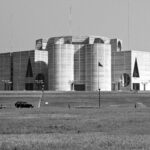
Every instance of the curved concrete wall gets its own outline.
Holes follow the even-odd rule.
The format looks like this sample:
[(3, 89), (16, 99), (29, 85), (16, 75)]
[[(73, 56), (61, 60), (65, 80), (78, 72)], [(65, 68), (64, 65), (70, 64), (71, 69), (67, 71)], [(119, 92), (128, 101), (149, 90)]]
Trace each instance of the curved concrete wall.
[(67, 91), (71, 90), (71, 83), (73, 82), (74, 78), (74, 46), (70, 44), (56, 44), (49, 46), (49, 58), (48, 56), (49, 62), (48, 70), (49, 76), (49, 90), (63, 91)]
[[(86, 87), (85, 91), (94, 91), (99, 89), (99, 88), (104, 91), (110, 91), (111, 89), (111, 47), (110, 45), (100, 44), (94, 44), (92, 45), (87, 45), (85, 49), (85, 64), (86, 76), (85, 74), (86, 79), (85, 83)], [(98, 66), (99, 61), (102, 66)]]

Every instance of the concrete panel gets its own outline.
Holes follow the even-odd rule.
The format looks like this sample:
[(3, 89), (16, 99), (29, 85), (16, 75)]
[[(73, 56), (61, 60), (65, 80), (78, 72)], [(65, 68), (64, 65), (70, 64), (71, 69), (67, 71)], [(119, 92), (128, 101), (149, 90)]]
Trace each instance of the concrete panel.
[(50, 46), (49, 46), (48, 50), (49, 54), (49, 63), (48, 68), (49, 86), (49, 90), (64, 91), (70, 91), (71, 89), (71, 85), (74, 80), (74, 46), (71, 44), (55, 44)]
[(24, 51), (14, 52), (13, 55), (13, 89), (16, 90), (25, 90), (25, 85), (26, 81), (28, 83), (34, 83), (34, 77), (29, 77), (31, 78), (26, 79), (26, 75), (28, 62), (29, 57), (31, 62), (33, 74), (34, 74), (34, 50), (32, 51)]
[(10, 90), (11, 88), (11, 80), (12, 82), (11, 73), (11, 53), (2, 53), (4, 54), (0, 54), (0, 90)]
[[(120, 52), (113, 52), (112, 55), (112, 90), (130, 90), (131, 88), (131, 81), (132, 83), (131, 78), (131, 51), (124, 51)], [(124, 87), (122, 79), (122, 75), (125, 73), (128, 74), (130, 78), (130, 83), (129, 85)]]
[[(133, 83), (131, 88), (133, 89), (133, 84), (135, 83), (139, 83), (140, 87), (141, 92), (142, 91), (146, 90), (150, 90), (150, 52), (138, 51), (133, 50), (132, 53), (132, 60), (131, 69), (132, 83)], [(133, 77), (133, 72), (135, 63), (135, 59), (137, 59), (138, 70), (139, 72), (139, 77)]]
[(41, 89), (40, 87), (40, 83), (37, 83), (38, 76), (41, 74), (43, 77), (44, 75), (44, 89), (47, 90), (48, 90), (48, 51), (40, 50), (35, 50), (34, 53), (34, 67), (33, 65), (34, 69), (33, 67), (34, 71), (34, 79), (36, 83), (35, 82), (34, 89), (37, 90)]
[[(99, 89), (99, 88), (103, 91), (110, 91), (111, 89), (111, 47), (110, 45), (100, 44), (95, 44), (91, 45), (87, 45), (86, 50), (85, 58), (86, 70), (86, 90), (89, 91), (94, 91)], [(98, 66), (98, 63), (100, 62), (102, 66)]]
[(74, 84), (85, 84), (85, 45), (76, 44), (75, 46), (74, 44)]

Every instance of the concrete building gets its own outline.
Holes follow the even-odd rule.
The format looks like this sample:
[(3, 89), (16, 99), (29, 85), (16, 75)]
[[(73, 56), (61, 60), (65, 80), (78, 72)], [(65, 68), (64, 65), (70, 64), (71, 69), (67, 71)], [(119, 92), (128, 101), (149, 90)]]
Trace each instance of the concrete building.
[(41, 39), (36, 41), (36, 46), (35, 50), (20, 51), (16, 52), (8, 53), (4, 53), (0, 54), (0, 61), (1, 59), (0, 68), (0, 90), (41, 90), (41, 85), (43, 81), (45, 90), (48, 90), (48, 53), (45, 49), (41, 48), (38, 51), (39, 47), (37, 45), (37, 41), (42, 41)]
[[(49, 54), (49, 58), (48, 56), (49, 62), (48, 69), (49, 75), (48, 73), (49, 79), (49, 90), (70, 91), (70, 90), (89, 91), (94, 91), (100, 88), (101, 90), (110, 91), (111, 89), (111, 46), (109, 43), (109, 39), (102, 37), (94, 36), (86, 37), (88, 36), (81, 37), (83, 36), (68, 36), (64, 37), (54, 37), (49, 39), (47, 43), (47, 48), (46, 48)], [(100, 62), (101, 66), (98, 65)]]
[(12, 53), (13, 71), (13, 75), (12, 79), (13, 83), (13, 90), (40, 90), (41, 88), (40, 82), (42, 79), (45, 84), (45, 88), (47, 91), (48, 87), (48, 67), (47, 69), (48, 63), (48, 52), (43, 50), (29, 50), (31, 51), (26, 51), (16, 52)]
[(12, 75), (13, 71), (12, 68), (13, 70), (12, 63), (12, 57), (11, 53), (4, 53), (0, 54), (0, 82), (1, 80), (0, 85), (0, 90), (12, 90)]
[(119, 91), (142, 90), (150, 90), (150, 52), (139, 51), (131, 50), (123, 50), (122, 45), (122, 40), (118, 39), (110, 39), (105, 37), (97, 36), (63, 36), (59, 37), (52, 37), (47, 40), (41, 39), (36, 40), (35, 50), (20, 51), (16, 52), (8, 53), (4, 53), (0, 54), (0, 90), (41, 90), (43, 83), (45, 90), (60, 91), (97, 91), (99, 88), (103, 91)]
[(148, 52), (131, 50), (129, 51), (116, 52), (114, 56), (114, 64), (116, 65), (113, 65), (113, 77), (112, 84), (113, 86), (112, 90), (120, 90), (124, 91), (135, 90), (139, 90), (141, 91), (150, 90), (150, 52)]

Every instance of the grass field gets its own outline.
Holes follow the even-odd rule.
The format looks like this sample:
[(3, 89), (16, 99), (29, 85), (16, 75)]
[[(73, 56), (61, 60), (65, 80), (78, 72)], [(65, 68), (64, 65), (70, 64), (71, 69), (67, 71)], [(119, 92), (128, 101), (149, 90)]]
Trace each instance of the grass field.
[[(150, 93), (134, 93), (130, 92), (126, 93), (107, 93), (105, 92), (101, 93), (101, 109), (98, 108), (98, 92), (92, 92), (45, 92), (42, 104), (40, 109), (37, 108), (39, 97), (40, 99), (41, 93), (39, 92), (10, 92), (6, 93), (0, 93), (0, 104), (6, 105), (6, 108), (0, 110), (0, 150), (49, 150), (74, 150), (78, 149), (91, 150), (128, 150), (132, 149), (137, 150), (150, 150)], [(14, 103), (21, 100), (26, 101), (36, 106), (32, 109), (17, 109), (14, 107)], [(137, 102), (143, 103), (143, 105), (136, 108), (134, 107)], [(48, 105), (44, 104), (48, 101)], [(68, 108), (68, 104), (72, 107)]]

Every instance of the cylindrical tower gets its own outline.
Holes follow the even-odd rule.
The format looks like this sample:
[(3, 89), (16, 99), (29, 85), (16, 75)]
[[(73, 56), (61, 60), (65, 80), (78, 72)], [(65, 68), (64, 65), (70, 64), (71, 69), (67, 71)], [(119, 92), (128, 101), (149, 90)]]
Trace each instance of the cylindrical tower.
[(99, 88), (104, 91), (110, 91), (111, 89), (111, 46), (108, 44), (102, 44), (98, 43), (98, 44), (87, 45), (85, 49), (85, 61), (86, 79), (86, 91), (94, 91), (99, 89)]
[(49, 58), (48, 56), (49, 62), (48, 70), (49, 76), (49, 90), (62, 91), (69, 91), (73, 88), (74, 72), (74, 46), (71, 44), (53, 44), (48, 47)]

